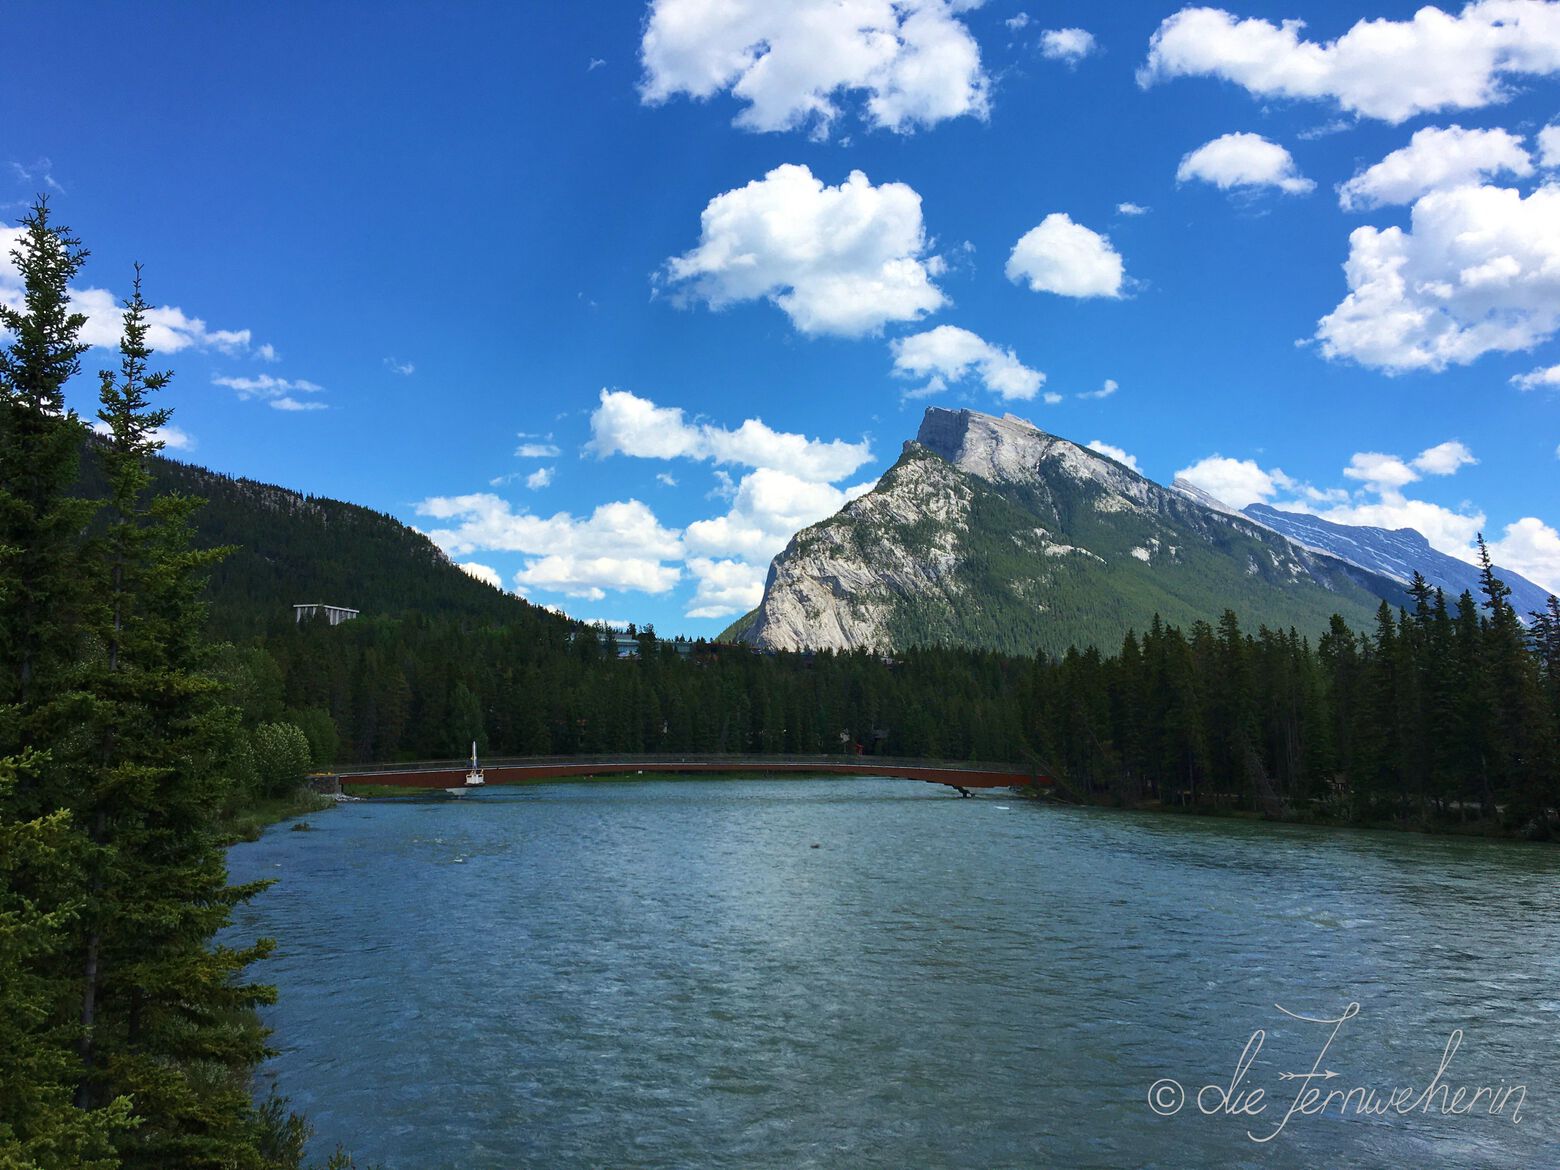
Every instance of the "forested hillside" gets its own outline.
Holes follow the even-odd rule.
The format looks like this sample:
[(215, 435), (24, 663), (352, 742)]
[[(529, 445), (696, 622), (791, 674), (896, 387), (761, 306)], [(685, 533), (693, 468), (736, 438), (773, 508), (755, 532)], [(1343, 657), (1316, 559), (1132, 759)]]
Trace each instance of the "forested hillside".
[[(294, 603), (320, 602), (358, 609), (365, 615), (382, 616), (406, 613), (561, 626), (563, 619), (468, 576), (428, 539), (391, 516), (355, 504), (301, 494), (282, 487), (228, 476), (167, 458), (151, 458), (152, 490), (192, 495), (207, 501), (194, 518), (197, 539), (206, 546), (231, 549), (212, 571), (209, 590), (211, 630), (223, 638), (241, 639), (275, 630), (293, 620)], [(105, 489), (98, 453), (102, 445), (95, 439), (83, 451), (81, 493), (99, 497)]]

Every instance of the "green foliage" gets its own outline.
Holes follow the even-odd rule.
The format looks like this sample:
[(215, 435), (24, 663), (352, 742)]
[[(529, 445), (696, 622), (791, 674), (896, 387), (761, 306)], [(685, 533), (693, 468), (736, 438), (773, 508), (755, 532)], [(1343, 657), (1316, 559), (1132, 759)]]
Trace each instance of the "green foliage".
[(301, 709), (288, 709), (286, 721), (297, 727), (305, 735), (309, 748), (309, 766), (315, 770), (326, 769), (336, 762), (340, 746), (340, 734), (328, 711), (318, 708)]
[(1479, 824), (1529, 836), (1548, 836), (1560, 827), (1560, 765), (1555, 748), (1559, 723), (1542, 701), (1543, 653), (1513, 643), (1510, 616), (1481, 617), (1472, 598), (1464, 593), (1453, 617), (1442, 595), (1417, 582), (1415, 612), (1381, 607), (1374, 635), (1359, 636), (1337, 618), (1314, 651), (1294, 630), (1244, 634), (1228, 611), (1216, 630), (1199, 623), (1188, 638), (1155, 620), (1141, 642), (1131, 634), (1115, 659), (1071, 651), (1058, 662), (1037, 663), (1027, 738), (1067, 787), (1090, 798), (1236, 809), (1374, 824), (1451, 828)]
[(261, 723), (251, 734), (252, 751), (259, 794), (264, 797), (277, 797), (292, 791), (303, 783), (312, 759), (311, 743), (303, 730), (293, 723)]
[(63, 386), (79, 369), (79, 357), (86, 347), (75, 338), (86, 317), (70, 310), (68, 284), (87, 256), (69, 229), (51, 226), (47, 201), (41, 198), (21, 221), (22, 235), (10, 258), (26, 284), (21, 309), (0, 303), (0, 337), (11, 336), (0, 352), (0, 595), (0, 660), (8, 666), (0, 680), (0, 700), (10, 715), (0, 727), (0, 751), (12, 752), (25, 740), (41, 739), (47, 722), (59, 715), (38, 698), (48, 694), (75, 659), (77, 618), (83, 599), (77, 535), (92, 513), (93, 506), (68, 494), (77, 469), (77, 452), (85, 427), (65, 406)]
[[(78, 1110), (73, 1101), (80, 1070), (74, 1049), (75, 1031), (54, 1012), (59, 989), (47, 973), (68, 949), (84, 891), (79, 843), (68, 813), (62, 810), (35, 820), (19, 821), (9, 811), (19, 775), (47, 766), (47, 757), (33, 753), (0, 761), (0, 1054), (0, 1166), (17, 1170), (109, 1170), (118, 1165), (113, 1138), (134, 1124), (129, 1099), (119, 1096), (98, 1109)], [(54, 896), (47, 902), (22, 892), (28, 889), (49, 890)]]

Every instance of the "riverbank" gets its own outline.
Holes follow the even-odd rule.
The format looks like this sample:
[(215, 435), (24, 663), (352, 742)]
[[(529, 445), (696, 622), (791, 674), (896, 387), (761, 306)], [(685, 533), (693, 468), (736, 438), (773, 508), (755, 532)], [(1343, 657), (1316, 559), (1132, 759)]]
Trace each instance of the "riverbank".
[(228, 812), (218, 819), (216, 829), (222, 844), (227, 845), (258, 840), (266, 828), (281, 821), (334, 808), (336, 803), (335, 798), (301, 787), (290, 795), (264, 799)]
[(1549, 844), (1560, 843), (1560, 833), (1555, 825), (1529, 827), (1525, 830), (1511, 827), (1497, 819), (1485, 818), (1463, 821), (1414, 822), (1384, 817), (1344, 819), (1318, 812), (1289, 808), (1276, 815), (1247, 808), (1201, 804), (1194, 806), (1178, 805), (1155, 800), (1129, 802), (1103, 797), (1081, 797), (1074, 793), (1064, 798), (1049, 790), (1014, 790), (1021, 795), (1035, 799), (1141, 813), (1294, 825), (1320, 829), (1352, 829), (1399, 832), (1428, 836)]

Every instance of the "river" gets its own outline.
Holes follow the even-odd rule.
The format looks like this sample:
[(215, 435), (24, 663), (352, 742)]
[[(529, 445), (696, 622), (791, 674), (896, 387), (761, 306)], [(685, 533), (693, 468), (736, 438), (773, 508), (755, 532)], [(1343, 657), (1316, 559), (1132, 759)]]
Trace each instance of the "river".
[[(233, 880), (279, 879), (237, 915), (235, 937), (275, 936), (279, 952), (255, 972), (281, 990), (267, 1016), (279, 1054), (264, 1070), (314, 1123), (318, 1156), (341, 1144), (387, 1170), (641, 1168), (1102, 1168), (1541, 1167), (1560, 1163), (1560, 850), (1549, 847), (1060, 807), (986, 792), (972, 799), (908, 780), (764, 779), (575, 783), (488, 790), (465, 799), (352, 803), (230, 850)], [(1306, 1087), (1359, 1091), (1352, 1103), (1290, 1111)], [(1384, 1116), (1357, 1111), (1367, 1090), (1393, 1105)], [(1454, 1032), (1461, 1043), (1435, 1082)]]

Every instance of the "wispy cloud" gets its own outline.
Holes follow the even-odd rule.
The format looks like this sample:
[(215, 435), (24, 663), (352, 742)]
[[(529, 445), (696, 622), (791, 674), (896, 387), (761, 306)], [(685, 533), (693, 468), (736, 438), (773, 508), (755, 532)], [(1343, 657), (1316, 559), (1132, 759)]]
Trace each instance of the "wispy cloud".
[(213, 384), (233, 389), (241, 400), (262, 400), (274, 409), (293, 412), (322, 410), (328, 407), (324, 402), (296, 398), (294, 394), (317, 394), (323, 392), (324, 387), (304, 379), (288, 379), (263, 374), (254, 376), (212, 377)]
[(23, 164), (12, 160), (10, 165), (18, 180), (24, 183), (40, 183), (59, 194), (66, 194), (65, 189), (55, 178), (52, 173), (52, 161), (44, 156), (29, 164)]

